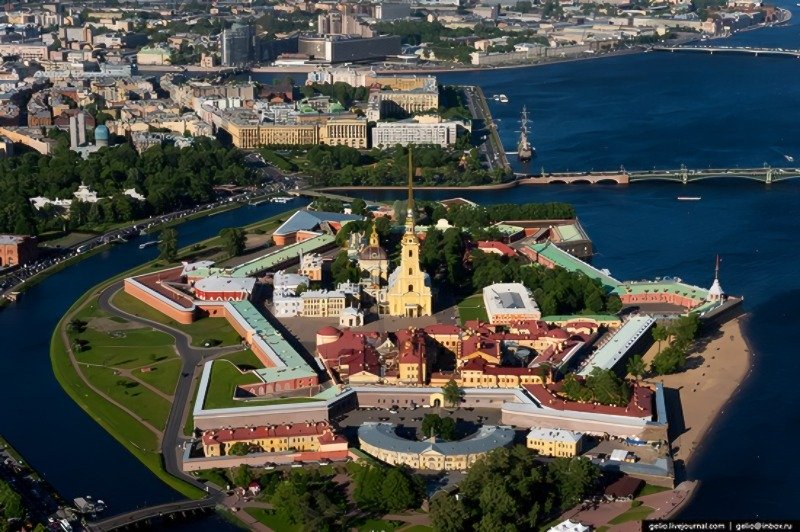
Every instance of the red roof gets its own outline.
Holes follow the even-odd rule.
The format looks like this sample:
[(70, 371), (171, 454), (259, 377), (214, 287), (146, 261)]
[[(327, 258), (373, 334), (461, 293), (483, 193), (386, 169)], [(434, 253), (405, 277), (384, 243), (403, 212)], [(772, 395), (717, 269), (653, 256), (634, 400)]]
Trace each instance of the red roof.
[(477, 244), (479, 249), (486, 252), (498, 252), (508, 257), (516, 257), (516, 251), (509, 246), (501, 242), (497, 241), (479, 241)]
[(625, 406), (616, 406), (570, 401), (557, 397), (554, 393), (558, 386), (547, 386), (539, 384), (522, 385), (530, 393), (544, 406), (563, 411), (572, 411), (643, 418), (653, 416), (652, 401), (653, 392), (650, 388), (643, 386), (635, 386), (629, 404)]
[(303, 423), (250, 427), (241, 427), (229, 429), (211, 430), (203, 432), (203, 441), (205, 445), (265, 438), (302, 436), (326, 436), (326, 440), (335, 441), (339, 440), (346, 441), (342, 436), (334, 435), (328, 422), (322, 421), (314, 423)]
[(456, 335), (460, 334), (462, 329), (455, 325), (441, 323), (430, 325), (425, 327), (424, 330), (427, 334), (434, 335)]
[(320, 329), (316, 334), (323, 336), (337, 336), (337, 337), (341, 335), (341, 331), (333, 326), (328, 325)]

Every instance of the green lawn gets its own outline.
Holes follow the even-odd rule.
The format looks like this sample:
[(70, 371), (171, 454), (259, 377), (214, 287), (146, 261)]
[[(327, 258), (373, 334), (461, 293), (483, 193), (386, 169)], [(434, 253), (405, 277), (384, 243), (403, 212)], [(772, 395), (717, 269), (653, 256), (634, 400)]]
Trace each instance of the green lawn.
[(193, 346), (201, 346), (205, 340), (212, 339), (219, 341), (221, 346), (238, 345), (242, 341), (238, 334), (224, 318), (204, 318), (187, 325), (181, 324), (173, 320), (126, 293), (120, 291), (112, 297), (112, 303), (120, 309), (132, 314), (173, 327), (191, 336)]
[(434, 529), (431, 527), (423, 525), (410, 525), (406, 527), (402, 527), (398, 529), (401, 532), (433, 532)]
[(197, 395), (199, 387), (199, 378), (197, 383), (193, 383), (195, 387), (193, 391), (193, 396), (189, 404), (187, 416), (184, 424), (183, 431), (184, 436), (189, 437), (193, 435), (194, 430), (193, 409), (197, 399)]
[(83, 373), (95, 387), (129, 409), (156, 428), (160, 430), (164, 428), (171, 406), (169, 402), (144, 387), (140, 383), (120, 375), (116, 375), (114, 370), (100, 367), (90, 366), (82, 368)]
[(482, 294), (475, 294), (463, 300), (458, 306), (461, 323), (463, 325), (470, 320), (480, 320), (484, 322), (488, 322), (488, 318), (483, 301), (483, 297)]
[(247, 373), (243, 373), (233, 364), (224, 360), (217, 360), (212, 363), (212, 367), (208, 389), (204, 402), (204, 408), (208, 409), (229, 408), (227, 407), (241, 406), (239, 402), (233, 400), (234, 392), (237, 385), (244, 384), (254, 384), (261, 381), (257, 376)]
[(263, 368), (264, 366), (250, 348), (245, 350), (225, 355), (216, 360), (227, 360), (234, 364), (242, 370), (246, 370)]
[(88, 387), (77, 374), (70, 362), (59, 332), (67, 323), (62, 321), (56, 329), (51, 340), (51, 362), (55, 376), (66, 393), (85, 411), (150, 470), (175, 490), (190, 498), (197, 499), (206, 496), (204, 492), (168, 474), (163, 468), (156, 435), (117, 407), (107, 401)]
[(273, 511), (260, 508), (245, 508), (245, 511), (261, 523), (276, 531), (285, 532), (303, 532), (303, 526), (293, 524), (277, 514)]
[(358, 530), (361, 532), (390, 532), (398, 529), (398, 526), (403, 524), (395, 521), (389, 521), (383, 520), (371, 519), (363, 523), (358, 525)]
[(667, 487), (658, 486), (650, 484), (646, 484), (641, 490), (637, 497), (641, 497), (671, 490)]
[(635, 521), (643, 521), (648, 515), (654, 511), (652, 507), (641, 505), (643, 506), (634, 507), (619, 515), (610, 520), (607, 524), (613, 525), (617, 525), (628, 522)]
[(173, 395), (180, 375), (182, 364), (180, 359), (176, 358), (148, 366), (152, 370), (148, 372), (143, 372), (139, 369), (135, 370), (133, 374), (135, 378), (147, 383), (164, 393), (169, 395)]
[(220, 489), (225, 490), (226, 488), (231, 482), (226, 475), (224, 469), (212, 469), (208, 470), (198, 471), (196, 476), (200, 481), (209, 482), (219, 487)]

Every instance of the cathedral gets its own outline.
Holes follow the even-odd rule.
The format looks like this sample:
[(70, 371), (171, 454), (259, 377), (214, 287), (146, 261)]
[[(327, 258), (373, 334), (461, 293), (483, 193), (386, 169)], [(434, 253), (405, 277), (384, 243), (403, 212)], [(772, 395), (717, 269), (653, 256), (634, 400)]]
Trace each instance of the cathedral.
[(388, 314), (392, 316), (415, 317), (432, 315), (432, 294), (430, 276), (423, 271), (420, 265), (420, 242), (416, 235), (415, 230), (413, 191), (413, 168), (411, 151), (409, 148), (408, 202), (405, 232), (402, 238), (400, 264), (391, 274), (388, 279), (388, 289), (386, 297), (388, 305)]

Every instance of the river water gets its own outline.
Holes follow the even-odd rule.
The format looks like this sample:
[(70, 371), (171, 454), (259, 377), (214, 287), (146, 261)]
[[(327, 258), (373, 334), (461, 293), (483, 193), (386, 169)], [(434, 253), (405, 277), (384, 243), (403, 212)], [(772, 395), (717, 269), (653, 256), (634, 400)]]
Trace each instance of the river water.
[[(702, 487), (683, 514), (687, 517), (797, 517), (800, 488), (789, 476), (794, 458), (790, 442), (796, 438), (800, 395), (792, 380), (800, 371), (800, 361), (789, 335), (800, 316), (794, 297), (800, 295), (800, 271), (796, 250), (800, 186), (789, 182), (767, 186), (743, 181), (716, 180), (684, 186), (673, 184), (638, 184), (630, 186), (547, 186), (459, 195), (481, 202), (563, 201), (573, 203), (597, 247), (596, 263), (624, 280), (674, 274), (689, 282), (708, 286), (712, 280), (715, 254), (722, 255), (722, 286), (730, 293), (744, 295), (751, 316), (748, 333), (756, 354), (754, 372), (720, 418), (689, 468), (689, 476), (702, 480)], [(481, 84), (486, 94), (505, 93), (510, 104), (490, 103), (506, 147), (512, 151), (516, 143), (516, 120), (524, 103), (532, 114), (532, 139), (539, 153), (528, 169), (545, 171), (666, 167), (751, 166), (787, 164), (784, 155), (800, 156), (796, 109), (800, 108), (800, 70), (795, 59), (651, 53), (522, 69), (443, 75), (442, 82)], [(4, 345), (0, 358), (0, 399), (3, 405), (0, 430), (67, 499), (88, 494), (105, 499), (114, 513), (179, 498), (74, 404), (54, 379), (49, 361), (49, 338), (61, 316), (78, 297), (95, 284), (157, 255), (155, 249), (140, 250), (133, 244), (117, 246), (50, 277), (0, 314)], [(182, 245), (217, 234), (221, 228), (248, 223), (286, 209), (283, 205), (266, 204), (189, 222), (178, 228)], [(789, 26), (736, 35), (733, 43), (800, 49), (800, 31), (795, 18)], [(677, 202), (677, 194), (702, 195), (701, 202)], [(422, 199), (452, 197), (453, 193), (420, 192)], [(225, 526), (215, 521), (191, 528), (221, 529)]]

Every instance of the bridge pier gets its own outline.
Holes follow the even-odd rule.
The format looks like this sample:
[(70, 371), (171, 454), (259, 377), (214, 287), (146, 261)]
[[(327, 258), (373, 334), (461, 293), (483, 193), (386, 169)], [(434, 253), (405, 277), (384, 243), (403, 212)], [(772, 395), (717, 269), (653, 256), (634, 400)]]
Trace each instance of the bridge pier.
[(766, 184), (768, 185), (772, 184), (773, 180), (773, 170), (770, 165), (769, 167), (768, 165), (766, 172)]
[(681, 166), (681, 180), (684, 185), (688, 184), (688, 171), (684, 163)]

